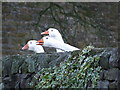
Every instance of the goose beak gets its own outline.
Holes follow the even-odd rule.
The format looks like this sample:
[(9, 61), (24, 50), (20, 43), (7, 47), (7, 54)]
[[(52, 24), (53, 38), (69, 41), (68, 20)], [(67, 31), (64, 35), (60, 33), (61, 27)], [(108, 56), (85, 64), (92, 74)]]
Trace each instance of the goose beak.
[(44, 42), (43, 39), (41, 39), (37, 41), (36, 44), (37, 45), (43, 45)]
[(48, 36), (49, 32), (50, 31), (44, 31), (46, 32), (42, 32), (41, 35), (45, 35), (44, 34), (46, 35), (47, 34)]
[(28, 44), (26, 44), (23, 48), (22, 46), (22, 50), (24, 50), (29, 48)]

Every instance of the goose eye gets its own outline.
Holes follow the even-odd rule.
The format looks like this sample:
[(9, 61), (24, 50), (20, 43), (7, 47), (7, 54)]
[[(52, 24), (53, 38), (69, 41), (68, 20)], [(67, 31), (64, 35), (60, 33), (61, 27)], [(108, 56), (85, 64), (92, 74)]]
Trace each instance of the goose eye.
[(46, 39), (48, 39), (47, 37)]
[(32, 44), (32, 42), (29, 43)]
[(53, 31), (52, 29), (51, 31)]

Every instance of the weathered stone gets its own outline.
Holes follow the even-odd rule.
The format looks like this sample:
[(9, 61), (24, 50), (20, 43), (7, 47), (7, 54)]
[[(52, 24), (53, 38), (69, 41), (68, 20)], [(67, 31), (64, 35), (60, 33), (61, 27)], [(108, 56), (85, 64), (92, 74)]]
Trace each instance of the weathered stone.
[(105, 79), (110, 80), (108, 81), (112, 81), (116, 80), (117, 82), (118, 79), (120, 70), (117, 68), (111, 68), (113, 69), (109, 69), (109, 70), (105, 72)]
[(103, 48), (99, 49), (101, 48), (95, 48), (91, 50), (91, 55), (95, 55), (100, 56), (100, 54), (106, 49), (101, 49)]
[(111, 50), (111, 55), (109, 61), (110, 68), (115, 68), (119, 67), (120, 70), (120, 54), (119, 56), (120, 52), (120, 48), (113, 48), (115, 49)]
[[(32, 78), (33, 75), (43, 68), (53, 67), (53, 66), (61, 64), (59, 63), (66, 60), (71, 56), (71, 53), (73, 57), (76, 56), (78, 56), (79, 52), (82, 52), (80, 51), (76, 51), (74, 52), (56, 53), (52, 52), (54, 53), (35, 54), (22, 55), (18, 55), (8, 56), (4, 58), (3, 59), (3, 70), (4, 84), (5, 82), (4, 87), (9, 87), (9, 88), (13, 87), (18, 88), (28, 88), (30, 87), (29, 82), (31, 82)], [(102, 66), (104, 67), (102, 72), (100, 72), (100, 81), (98, 83), (98, 88), (107, 88), (118, 87), (120, 86), (115, 86), (117, 85), (113, 82), (118, 82), (120, 77), (118, 77), (120, 73), (120, 70), (118, 68), (114, 68), (108, 69), (108, 65), (106, 68), (105, 64)], [(100, 65), (104, 63), (107, 62), (104, 60), (109, 60), (109, 56), (110, 58), (112, 54), (111, 55), (110, 49), (103, 49), (99, 51), (100, 50), (96, 49), (92, 50), (95, 51), (90, 55), (95, 55), (93, 54), (103, 57), (101, 58), (100, 59)], [(107, 64), (109, 63), (108, 61)], [(113, 50), (112, 48), (111, 50)]]
[[(1, 59), (3, 60), (2, 63), (3, 68), (1, 69), (3, 69), (2, 72), (3, 75), (1, 76), (5, 77), (6, 76), (10, 76), (11, 69), (12, 63), (12, 58), (10, 57), (6, 57), (5, 59)], [(11, 59), (11, 60), (10, 61), (10, 59)]]
[[(109, 6), (102, 3), (100, 4), (88, 4), (87, 8), (86, 5), (87, 4), (79, 3), (56, 3), (52, 4), (48, 2), (49, 3), (31, 3), (27, 2), (17, 3), (12, 3), (6, 2), (2, 4), (2, 23), (3, 31), (8, 31), (4, 33), (8, 33), (10, 30), (10, 34), (8, 34), (17, 40), (13, 40), (12, 38), (6, 38), (2, 40), (5, 41), (10, 41), (11, 43), (12, 44), (5, 43), (3, 41), (2, 45), (7, 44), (9, 45), (8, 46), (14, 45), (14, 49), (17, 52), (13, 51), (10, 47), (9, 50), (5, 47), (3, 48), (5, 49), (3, 55), (9, 55), (10, 53), (9, 51), (10, 49), (12, 55), (17, 53), (24, 54), (23, 52), (19, 52), (18, 48), (17, 48), (19, 44), (24, 44), (26, 40), (30, 39), (34, 39), (35, 36), (37, 38), (35, 39), (40, 39), (40, 33), (50, 27), (54, 27), (58, 29), (61, 33), (65, 42), (66, 42), (72, 45), (72, 44), (79, 48), (85, 47), (86, 45), (90, 44), (95, 46), (96, 47), (115, 47), (117, 43), (118, 38), (117, 36), (118, 32), (116, 32), (117, 30), (117, 26), (116, 22), (118, 13), (117, 7), (117, 3), (115, 4), (109, 4)], [(30, 33), (32, 34), (27, 34), (21, 37), (19, 37), (17, 33), (21, 32), (21, 34), (25, 32)], [(95, 23), (91, 20), (87, 20), (91, 17), (96, 23)], [(18, 44), (20, 38), (25, 39), (19, 43)], [(9, 37), (8, 35), (4, 34), (3, 33), (3, 37)], [(108, 13), (114, 12), (114, 14), (109, 14), (109, 16), (108, 17)], [(75, 8), (76, 12), (72, 12)], [(96, 15), (92, 17), (91, 16), (92, 14)], [(88, 12), (90, 11), (88, 9), (92, 10), (92, 12)], [(79, 10), (81, 10), (81, 13), (79, 13)], [(14, 31), (13, 33), (12, 27), (13, 27)], [(86, 8), (81, 8), (81, 6), (84, 7)], [(11, 31), (10, 29), (9, 31), (9, 26), (10, 26)], [(110, 9), (108, 7), (113, 8), (109, 10)], [(98, 27), (97, 25), (99, 25), (99, 29)], [(98, 9), (103, 8), (100, 10)], [(18, 47), (21, 48), (21, 47), (22, 46)], [(83, 20), (80, 19), (82, 18)], [(13, 22), (8, 22), (11, 21)], [(27, 23), (29, 24), (24, 24)], [(30, 32), (33, 31), (32, 33)], [(34, 34), (37, 33), (39, 34)], [(17, 43), (15, 44), (12, 43)]]
[(118, 83), (116, 82), (111, 82), (113, 83), (109, 83), (109, 89), (111, 89), (116, 90), (117, 88)]
[(104, 88), (108, 89), (109, 81), (99, 81), (98, 84), (98, 88), (101, 88), (106, 89)]
[[(119, 78), (118, 84), (117, 84), (117, 90), (120, 90), (120, 78)], [(120, 76), (119, 76), (120, 77)]]
[(116, 67), (120, 67), (120, 54), (119, 56), (120, 49), (118, 48), (110, 48), (112, 49), (108, 48), (109, 49), (100, 48), (102, 49), (96, 48), (92, 50), (92, 52), (97, 54), (97, 55), (101, 56), (100, 65), (101, 65), (103, 69), (109, 69), (109, 67), (113, 67), (111, 68)]
[(100, 59), (101, 57), (100, 62), (100, 66), (104, 69), (109, 69), (109, 60), (110, 54), (106, 51), (101, 54), (103, 55), (100, 55)]
[(4, 83), (4, 87), (7, 88), (13, 88), (15, 86), (16, 82), (15, 83), (16, 79), (15, 81), (16, 77), (14, 74), (13, 76), (9, 77), (4, 77), (3, 81)]
[[(61, 62), (68, 59), (71, 54), (72, 53), (60, 53), (44, 54), (36, 54), (26, 55), (22, 56), (24, 55), (19, 55), (7, 57), (3, 59), (4, 61), (3, 66), (4, 66), (3, 70), (3, 74), (4, 78), (5, 88), (14, 88), (12, 87), (19, 88), (25, 88), (29, 87), (28, 82), (30, 82), (32, 75), (43, 68), (51, 67), (57, 65)], [(7, 76), (9, 77), (4, 77)], [(10, 65), (7, 65), (8, 64)]]
[(107, 70), (102, 70), (104, 71), (100, 72), (100, 80), (105, 80), (105, 72), (106, 74)]
[(7, 76), (8, 74), (8, 76), (12, 74), (21, 73), (33, 73), (38, 71), (42, 69), (43, 68), (51, 67), (56, 65), (60, 63), (60, 62), (65, 60), (69, 57), (70, 53), (66, 53), (68, 52), (64, 53), (60, 53), (44, 54), (35, 54), (24, 56), (19, 55), (7, 57), (3, 59), (3, 76)]
[(9, 81), (10, 83), (11, 79), (10, 77), (6, 77), (3, 79), (4, 83), (7, 83)]

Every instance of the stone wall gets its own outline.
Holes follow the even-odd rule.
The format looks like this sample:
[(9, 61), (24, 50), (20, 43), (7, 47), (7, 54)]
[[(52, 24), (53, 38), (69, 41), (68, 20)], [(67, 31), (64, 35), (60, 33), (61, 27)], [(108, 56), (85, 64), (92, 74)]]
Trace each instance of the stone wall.
[(3, 71), (2, 73), (4, 86), (2, 87), (9, 88), (29, 88), (28, 85), (35, 73), (36, 73), (43, 68), (54, 67), (52, 66), (59, 65), (59, 63), (63, 61), (68, 59), (70, 55), (70, 53), (53, 53), (51, 54), (39, 54), (23, 55), (17, 55), (5, 57), (3, 60), (3, 66), (2, 71)]
[[(57, 65), (59, 65), (59, 63), (68, 59), (74, 52), (73, 53), (69, 52), (70, 53), (62, 53), (42, 54), (38, 54), (22, 55), (18, 55), (10, 56), (3, 58), (3, 84), (4, 88), (29, 88), (29, 86), (28, 85), (35, 73), (43, 68), (51, 67)], [(116, 90), (119, 90), (120, 88), (120, 55), (119, 57), (120, 48), (108, 48), (104, 49), (96, 48), (97, 49), (93, 49), (91, 54), (99, 55), (100, 57), (100, 63), (99, 61), (101, 68), (102, 66), (102, 72), (100, 74), (100, 81), (98, 83), (98, 88), (105, 88), (109, 89), (112, 88), (116, 88)], [(78, 51), (77, 53), (79, 53)]]
[(80, 48), (84, 47), (88, 45), (92, 45), (96, 47), (113, 47), (117, 46), (118, 41), (118, 28), (117, 24), (119, 19), (118, 18), (118, 3), (79, 3), (81, 2), (73, 3), (66, 3), (64, 2), (58, 3), (38, 2), (3, 2), (2, 5), (2, 49), (3, 55), (25, 54), (25, 52), (21, 51), (21, 48), (25, 45), (27, 41), (31, 39), (35, 39), (37, 40), (41, 38), (42, 37), (40, 33), (50, 27), (54, 27), (58, 29), (62, 35), (65, 42), (72, 45), (77, 47)]
[[(26, 84), (30, 81), (32, 76), (39, 70), (44, 67), (54, 66), (69, 57), (70, 53), (62, 54), (55, 54), (57, 53), (49, 54), (30, 54), (32, 52), (22, 51), (21, 50), (22, 46), (24, 46), (28, 40), (33, 39), (39, 39), (42, 37), (40, 33), (50, 27), (54, 27), (58, 29), (61, 33), (65, 42), (77, 47), (80, 48), (90, 44), (95, 46), (96, 47), (115, 47), (117, 46), (119, 41), (118, 34), (118, 4), (116, 3), (63, 3), (41, 3), (37, 3), (33, 2), (29, 3), (25, 2), (13, 3), (6, 2), (2, 3), (2, 55), (13, 55), (11, 56), (7, 56), (7, 58), (3, 58), (3, 79), (5, 88), (14, 87), (24, 88), (28, 86)], [(103, 70), (100, 74), (101, 79), (98, 83), (98, 87), (109, 88), (116, 88), (120, 89), (120, 87), (118, 87), (118, 84), (120, 84), (119, 78), (120, 72), (120, 64), (119, 49), (113, 48), (109, 48), (111, 49), (100, 49), (94, 50), (99, 54), (101, 54), (100, 66), (101, 65)], [(65, 13), (63, 14), (62, 10), (57, 7), (62, 7)], [(51, 4), (51, 8), (50, 8), (45, 13), (45, 11)], [(26, 55), (29, 53), (30, 55)], [(96, 26), (91, 26), (94, 25)]]
[(119, 52), (120, 54), (120, 49), (116, 48), (112, 49), (109, 49), (103, 52), (101, 56), (102, 56), (100, 62), (101, 67), (102, 65), (102, 72), (100, 74), (100, 79), (102, 79), (98, 82), (98, 86), (104, 88), (117, 88), (117, 90), (119, 90), (120, 88), (120, 57)]
[(3, 46), (2, 47), (3, 55), (9, 55), (13, 54), (12, 55), (16, 53), (21, 53), (20, 49), (21, 49), (22, 45), (23, 47), (24, 45), (28, 40), (33, 39), (38, 39), (38, 37), (41, 38), (39, 34), (40, 34), (39, 32), (35, 31), (35, 27), (33, 25), (37, 20), (36, 21), (39, 11), (40, 9), (41, 11), (41, 7), (36, 7), (36, 3), (31, 5), (30, 3), (26, 4), (27, 3), (2, 3), (2, 17), (3, 15), (2, 20), (2, 42)]

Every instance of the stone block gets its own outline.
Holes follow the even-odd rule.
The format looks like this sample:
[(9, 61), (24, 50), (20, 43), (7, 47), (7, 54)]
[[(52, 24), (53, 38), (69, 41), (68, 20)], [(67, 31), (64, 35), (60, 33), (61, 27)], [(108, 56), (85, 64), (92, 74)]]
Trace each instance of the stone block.
[(120, 70), (117, 68), (111, 68), (113, 69), (109, 69), (105, 74), (105, 79), (109, 80), (110, 81), (118, 81), (119, 73), (120, 75)]
[(108, 49), (104, 49), (103, 52), (102, 52), (99, 54), (100, 58), (100, 66), (104, 69), (108, 70), (110, 68), (109, 64), (109, 60), (111, 55), (111, 50), (113, 49), (106, 48)]
[(120, 48), (113, 48), (115, 49), (111, 50), (111, 55), (109, 61), (110, 68), (119, 68), (120, 70), (120, 54), (119, 56), (120, 52)]
[(107, 70), (108, 68), (109, 70), (109, 57), (110, 55), (106, 56), (101, 56), (100, 59), (101, 57), (100, 61), (100, 65), (102, 68)]
[(107, 70), (102, 70), (102, 72), (100, 72), (100, 80), (105, 80), (105, 72), (106, 74)]
[(118, 83), (116, 82), (113, 82), (109, 83), (109, 89), (111, 89), (116, 90), (117, 88)]
[(98, 88), (108, 89), (109, 81), (99, 81), (98, 84)]
[(3, 76), (9, 76), (10, 74), (23, 73), (21, 74), (29, 73), (33, 73), (38, 71), (42, 69), (43, 68), (51, 67), (56, 65), (65, 60), (69, 57), (70, 53), (66, 53), (68, 52), (64, 53), (59, 53), (43, 54), (39, 54), (23, 55), (15, 55), (8, 57), (10, 56), (3, 58), (3, 68), (2, 73), (3, 71)]

